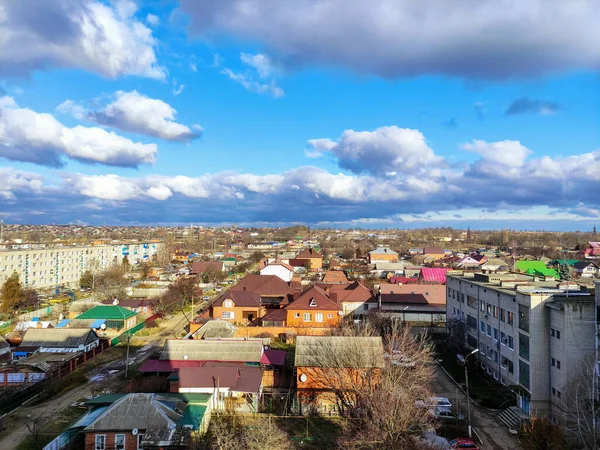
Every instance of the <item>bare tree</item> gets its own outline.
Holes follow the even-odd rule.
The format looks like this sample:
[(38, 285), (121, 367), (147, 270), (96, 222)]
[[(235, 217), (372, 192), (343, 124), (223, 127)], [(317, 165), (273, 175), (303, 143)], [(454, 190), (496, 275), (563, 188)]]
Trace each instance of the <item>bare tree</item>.
[(567, 411), (569, 411), (567, 421), (567, 433), (569, 437), (573, 436), (583, 448), (592, 450), (600, 447), (600, 436), (599, 432), (600, 422), (600, 404), (598, 401), (598, 373), (595, 369), (596, 359), (590, 356), (583, 361), (578, 367), (580, 372), (570, 379), (563, 390), (563, 397)]
[(36, 445), (39, 445), (41, 436), (41, 429), (48, 419), (47, 417), (39, 416), (35, 417), (31, 417), (26, 420), (25, 424)]

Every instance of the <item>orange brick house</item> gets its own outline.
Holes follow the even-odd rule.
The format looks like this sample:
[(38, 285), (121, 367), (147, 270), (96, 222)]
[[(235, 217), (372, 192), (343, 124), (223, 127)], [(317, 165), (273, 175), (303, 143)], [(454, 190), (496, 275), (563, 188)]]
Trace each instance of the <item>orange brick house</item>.
[(300, 252), (293, 261), (299, 262), (303, 265), (307, 265), (310, 269), (310, 270), (315, 271), (322, 268), (323, 260), (322, 254), (312, 248), (307, 248)]
[(372, 265), (377, 262), (397, 262), (399, 259), (399, 254), (388, 247), (379, 247), (369, 253), (369, 261)]
[(316, 286), (312, 286), (301, 294), (300, 297), (295, 300), (290, 304), (286, 306), (286, 325), (289, 327), (333, 327), (338, 325), (342, 314), (341, 306), (335, 301), (330, 298), (326, 291)]
[(381, 337), (314, 336), (297, 336), (296, 341), (295, 364), (297, 376), (297, 395), (301, 414), (316, 412), (320, 413), (335, 412), (337, 404), (337, 393), (352, 391), (359, 387), (376, 388), (380, 371), (385, 365), (383, 345)]
[(264, 309), (261, 304), (260, 295), (249, 291), (235, 291), (231, 290), (221, 295), (212, 305), (212, 312), (213, 318), (223, 319), (233, 323), (244, 324), (252, 323), (256, 319), (262, 316)]

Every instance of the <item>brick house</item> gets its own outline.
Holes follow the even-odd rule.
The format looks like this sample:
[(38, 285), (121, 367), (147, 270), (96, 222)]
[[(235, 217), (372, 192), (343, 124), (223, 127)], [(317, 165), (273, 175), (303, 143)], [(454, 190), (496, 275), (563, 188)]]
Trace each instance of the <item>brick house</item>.
[(287, 312), (286, 317), (286, 325), (290, 327), (335, 327), (339, 322), (342, 314), (340, 306), (338, 302), (330, 298), (326, 291), (316, 286), (313, 286), (305, 291), (295, 300), (285, 308)]

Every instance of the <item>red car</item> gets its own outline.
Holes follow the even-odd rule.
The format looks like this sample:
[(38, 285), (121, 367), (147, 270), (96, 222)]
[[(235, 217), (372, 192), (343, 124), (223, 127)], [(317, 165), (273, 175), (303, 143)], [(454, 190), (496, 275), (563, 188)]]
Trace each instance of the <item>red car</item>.
[(479, 450), (479, 448), (477, 444), (472, 440), (467, 438), (458, 438), (449, 442), (449, 443), (453, 449), (468, 449)]

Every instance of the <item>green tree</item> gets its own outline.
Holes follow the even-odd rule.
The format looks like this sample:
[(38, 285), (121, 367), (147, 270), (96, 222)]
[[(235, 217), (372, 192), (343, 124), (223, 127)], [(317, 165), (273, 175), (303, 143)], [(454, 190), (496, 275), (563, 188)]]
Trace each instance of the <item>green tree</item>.
[(571, 281), (572, 277), (571, 270), (570, 266), (565, 262), (563, 262), (560, 266), (559, 270), (559, 274), (560, 280), (565, 281)]
[(2, 307), (5, 311), (10, 312), (18, 310), (23, 300), (23, 289), (17, 272), (14, 272), (6, 281), (2, 287), (1, 291)]

